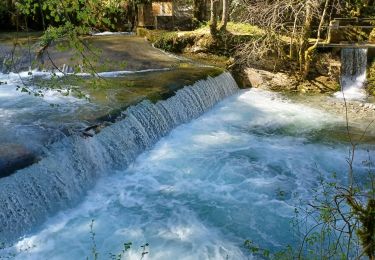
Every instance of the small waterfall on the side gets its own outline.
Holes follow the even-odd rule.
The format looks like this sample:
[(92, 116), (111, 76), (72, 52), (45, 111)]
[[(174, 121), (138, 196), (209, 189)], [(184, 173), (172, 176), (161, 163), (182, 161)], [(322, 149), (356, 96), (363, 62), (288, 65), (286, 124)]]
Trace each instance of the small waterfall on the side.
[(342, 92), (335, 95), (338, 97), (344, 97), (350, 99), (361, 99), (367, 96), (364, 87), (366, 80), (367, 58), (367, 53), (368, 49), (364, 48), (343, 48), (341, 52), (341, 88)]
[(224, 73), (217, 77), (199, 81), (192, 86), (188, 86), (176, 92), (176, 94), (168, 99), (154, 104), (147, 100), (127, 109), (124, 113), (124, 119), (120, 120), (112, 125), (105, 128), (92, 138), (83, 138), (79, 136), (70, 136), (53, 145), (45, 158), (38, 163), (19, 171), (8, 177), (0, 179), (0, 242), (9, 242), (18, 238), (40, 224), (50, 215), (75, 203), (89, 188), (93, 186), (98, 178), (110, 170), (124, 168), (130, 163), (141, 153), (153, 145), (162, 137), (178, 125), (185, 123), (199, 116), (224, 98), (238, 91), (237, 84), (229, 73)]

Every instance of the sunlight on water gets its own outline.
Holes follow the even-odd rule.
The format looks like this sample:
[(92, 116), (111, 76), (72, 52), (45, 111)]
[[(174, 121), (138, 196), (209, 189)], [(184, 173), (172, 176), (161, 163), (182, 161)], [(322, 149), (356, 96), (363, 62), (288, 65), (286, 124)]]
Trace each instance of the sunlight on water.
[[(94, 218), (95, 239), (100, 256), (104, 258), (110, 253), (120, 252), (123, 243), (131, 241), (133, 246), (126, 256), (130, 259), (140, 259), (142, 252), (141, 246), (149, 242), (145, 259), (245, 259), (252, 258), (241, 247), (245, 239), (251, 239), (263, 247), (276, 250), (294, 241), (289, 224), (297, 201), (311, 196), (311, 189), (316, 183), (318, 172), (328, 175), (335, 171), (345, 180), (347, 147), (343, 144), (311, 141), (310, 136), (315, 130), (330, 129), (344, 122), (335, 116), (316, 109), (291, 103), (275, 94), (258, 90), (251, 90), (242, 92), (226, 99), (196, 120), (178, 127), (156, 144), (152, 149), (141, 154), (134, 163), (124, 170), (119, 170), (109, 177), (101, 178), (95, 188), (91, 190), (80, 205), (72, 209), (63, 211), (48, 220), (39, 231), (22, 239), (11, 249), (19, 254), (15, 259), (83, 259), (89, 255), (92, 247), (89, 225)], [(365, 157), (365, 151), (358, 150), (358, 161)], [(278, 196), (279, 191), (286, 193), (283, 197)], [(363, 171), (360, 165), (356, 165), (356, 170)]]

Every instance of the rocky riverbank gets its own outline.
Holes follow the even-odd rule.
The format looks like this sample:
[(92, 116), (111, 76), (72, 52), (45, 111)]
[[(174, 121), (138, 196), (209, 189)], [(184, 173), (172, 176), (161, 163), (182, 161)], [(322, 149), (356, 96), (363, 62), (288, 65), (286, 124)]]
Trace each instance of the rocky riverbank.
[(336, 81), (331, 78), (327, 76), (321, 76), (305, 81), (301, 81), (293, 75), (288, 74), (284, 72), (273, 72), (265, 70), (247, 67), (242, 70), (240, 77), (241, 81), (242, 79), (242, 84), (251, 87), (259, 88), (268, 90), (277, 91), (283, 92), (288, 91), (304, 93), (329, 93), (334, 92), (339, 90), (339, 87)]
[[(210, 35), (208, 28), (203, 27), (194, 31), (186, 32), (176, 32), (160, 31), (141, 29), (137, 31), (138, 35), (144, 37), (158, 48), (171, 52), (180, 54), (201, 62), (224, 68), (231, 72), (240, 86), (245, 88), (250, 87), (264, 88), (269, 90), (282, 92), (289, 91), (303, 93), (333, 93), (340, 90), (341, 65), (341, 48), (321, 49), (314, 53), (310, 71), (305, 79), (298, 72), (300, 67), (294, 59), (290, 59), (282, 60), (274, 55), (270, 54), (249, 64), (243, 64), (241, 54), (242, 53), (237, 51), (240, 46), (255, 37), (259, 37), (261, 33), (257, 27), (246, 27), (246, 31), (235, 31), (239, 29), (229, 27), (228, 33), (220, 34), (219, 38), (215, 40)], [(367, 74), (368, 78), (368, 83), (366, 88), (368, 95), (374, 95), (375, 69), (375, 64), (369, 61)]]

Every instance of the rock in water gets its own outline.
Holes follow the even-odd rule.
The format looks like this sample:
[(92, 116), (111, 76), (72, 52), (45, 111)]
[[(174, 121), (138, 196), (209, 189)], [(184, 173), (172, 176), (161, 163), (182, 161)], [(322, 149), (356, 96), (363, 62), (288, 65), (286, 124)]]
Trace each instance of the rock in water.
[(30, 151), (27, 148), (17, 144), (2, 144), (0, 147), (0, 178), (8, 176), (14, 172), (18, 170), (28, 166), (36, 162), (37, 160), (36, 156)]

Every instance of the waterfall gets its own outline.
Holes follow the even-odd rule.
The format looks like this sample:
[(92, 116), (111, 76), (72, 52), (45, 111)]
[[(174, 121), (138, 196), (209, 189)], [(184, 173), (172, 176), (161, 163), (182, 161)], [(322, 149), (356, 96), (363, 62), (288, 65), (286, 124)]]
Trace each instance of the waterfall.
[(224, 98), (238, 91), (238, 87), (230, 73), (224, 73), (217, 77), (199, 81), (176, 92), (174, 96), (154, 104), (147, 100), (128, 108), (123, 114), (123, 119), (105, 128), (92, 138), (83, 138), (79, 136), (70, 136), (57, 143), (53, 144), (45, 158), (36, 164), (21, 170), (8, 177), (0, 179), (0, 242), (9, 242), (17, 239), (45, 221), (47, 217), (78, 202), (88, 189), (92, 187), (98, 178), (115, 169), (122, 169), (128, 165), (141, 153), (155, 144), (160, 138), (164, 136), (177, 126), (198, 117)]
[[(367, 58), (367, 49), (363, 48), (343, 48), (341, 52), (341, 89), (345, 96), (345, 98), (352, 99), (361, 99), (366, 97), (366, 93), (364, 87), (366, 80)], [(337, 93), (336, 96), (343, 97), (342, 93)]]

